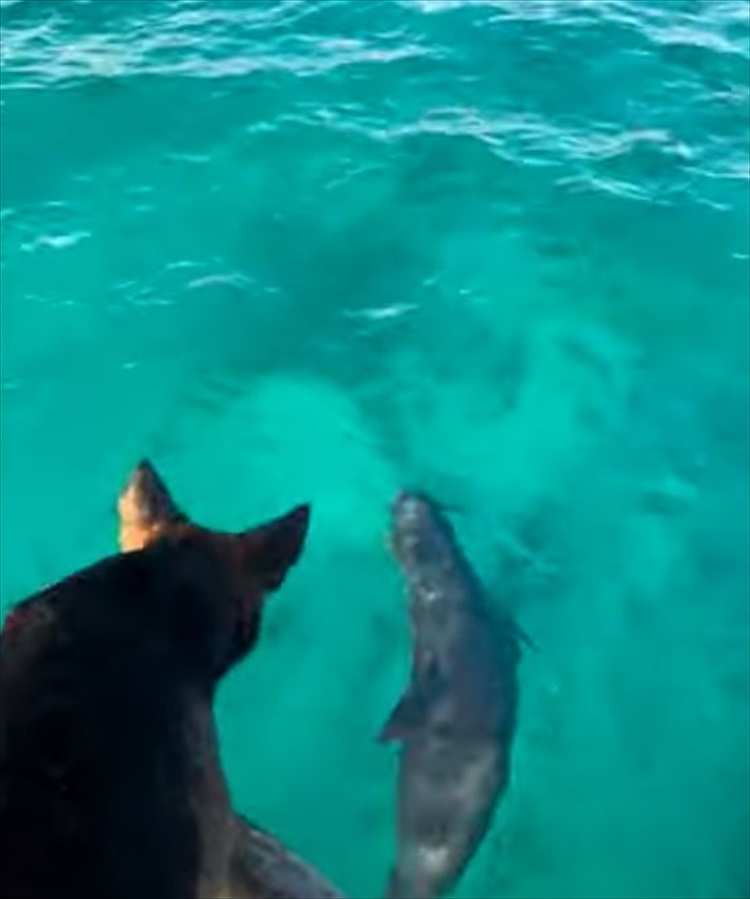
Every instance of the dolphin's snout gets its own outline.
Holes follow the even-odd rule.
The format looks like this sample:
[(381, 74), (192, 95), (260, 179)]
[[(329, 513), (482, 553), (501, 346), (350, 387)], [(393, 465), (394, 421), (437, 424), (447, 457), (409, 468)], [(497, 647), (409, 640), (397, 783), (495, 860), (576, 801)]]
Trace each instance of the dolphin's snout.
[(429, 500), (423, 495), (418, 492), (406, 489), (402, 489), (397, 494), (392, 504), (392, 514), (397, 527), (417, 520), (429, 511)]
[(391, 545), (397, 556), (401, 557), (403, 562), (404, 554), (412, 552), (424, 537), (427, 507), (423, 498), (414, 492), (407, 490), (401, 490), (396, 496), (392, 504), (391, 513), (392, 522)]
[(404, 506), (408, 504), (411, 493), (404, 489), (398, 491), (391, 504), (391, 512), (397, 519), (404, 509)]
[(446, 538), (449, 538), (445, 520), (437, 505), (428, 495), (419, 491), (403, 488), (394, 498), (391, 510), (392, 523), (391, 536), (391, 547), (403, 568), (407, 579), (425, 572), (444, 555)]

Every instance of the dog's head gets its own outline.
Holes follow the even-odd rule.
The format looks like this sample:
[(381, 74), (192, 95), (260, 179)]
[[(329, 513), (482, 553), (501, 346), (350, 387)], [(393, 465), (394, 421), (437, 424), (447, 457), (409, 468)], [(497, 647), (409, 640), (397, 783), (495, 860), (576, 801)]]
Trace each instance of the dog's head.
[(251, 649), (258, 636), (264, 596), (281, 586), (289, 570), (300, 558), (308, 528), (310, 507), (302, 504), (282, 516), (240, 533), (231, 533), (212, 530), (193, 523), (174, 501), (165, 484), (151, 463), (143, 461), (135, 469), (118, 500), (119, 542), (123, 553), (138, 553), (149, 557), (149, 570), (158, 569), (163, 588), (153, 600), (160, 608), (153, 611), (166, 616), (186, 649), (211, 665), (214, 676), (218, 677)]

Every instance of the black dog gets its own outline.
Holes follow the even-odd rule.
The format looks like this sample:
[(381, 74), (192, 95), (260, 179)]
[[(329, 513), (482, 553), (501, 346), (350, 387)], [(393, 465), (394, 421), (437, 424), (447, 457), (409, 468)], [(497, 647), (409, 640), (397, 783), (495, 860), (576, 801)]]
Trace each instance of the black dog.
[(20, 603), (8, 616), (0, 640), (0, 894), (6, 899), (166, 899), (249, 895), (237, 881), (240, 856), (249, 857), (247, 828), (233, 813), (220, 762), (213, 713), (213, 698), (219, 679), (252, 648), (258, 636), (264, 594), (279, 588), (302, 551), (308, 527), (309, 506), (300, 506), (282, 517), (237, 535), (197, 527), (178, 509), (153, 467), (144, 461), (136, 470), (119, 500), (121, 554), (103, 560)]

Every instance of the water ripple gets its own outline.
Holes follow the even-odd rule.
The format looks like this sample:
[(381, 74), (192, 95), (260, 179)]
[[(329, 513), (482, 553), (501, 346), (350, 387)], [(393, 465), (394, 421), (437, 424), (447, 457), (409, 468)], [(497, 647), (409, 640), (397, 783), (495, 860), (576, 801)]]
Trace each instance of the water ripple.
[[(295, 115), (328, 116), (331, 128), (362, 130), (378, 140), (406, 138), (417, 133), (468, 136), (487, 143), (500, 158), (520, 163), (570, 167), (564, 177), (626, 195), (664, 199), (663, 181), (680, 172), (684, 188), (709, 204), (721, 204), (714, 182), (718, 178), (744, 178), (747, 170), (750, 106), (747, 72), (750, 44), (747, 4), (740, 2), (681, 3), (569, 0), (413, 0), (378, 5), (379, 18), (370, 16), (366, 5), (341, 2), (215, 3), (90, 4), (73, 0), (63, 6), (43, 3), (4, 3), (0, 86), (4, 107), (18, 91), (60, 88), (87, 90), (95, 86), (124, 89), (144, 78), (207, 79), (221, 90), (277, 91), (305, 79), (320, 85), (322, 95), (314, 105), (306, 103), (301, 89), (292, 109), (261, 118), (253, 128), (273, 127)], [(619, 54), (611, 59), (595, 50), (602, 42), (619, 45)], [(567, 93), (556, 88), (567, 81)]]
[[(402, 609), (377, 536), (396, 479), (433, 486), (468, 509), (459, 527), (496, 583), (499, 554), (527, 547), (540, 570), (522, 604), (541, 640), (552, 684), (540, 684), (536, 661), (524, 669), (524, 745), (501, 827), (503, 848), (472, 863), (466, 895), (747, 896), (747, 646), (731, 660), (695, 656), (747, 632), (750, 273), (750, 29), (747, 3), (726, 0), (47, 0), (0, 0), (0, 354), (2, 505), (0, 600), (110, 551), (112, 489), (137, 453), (152, 452), (214, 507), (217, 522), (311, 495), (319, 511), (314, 550), (291, 586), (316, 602), (281, 601), (286, 618), (257, 666), (222, 723), (236, 801), (326, 867), (351, 895), (374, 896), (382, 888), (392, 832), (392, 776), (364, 738), (401, 662)], [(41, 572), (28, 547), (47, 544), (56, 561)], [(339, 821), (323, 829), (303, 810), (323, 806)], [(733, 687), (734, 701), (712, 687), (720, 677)], [(49, 533), (50, 508), (61, 518)]]

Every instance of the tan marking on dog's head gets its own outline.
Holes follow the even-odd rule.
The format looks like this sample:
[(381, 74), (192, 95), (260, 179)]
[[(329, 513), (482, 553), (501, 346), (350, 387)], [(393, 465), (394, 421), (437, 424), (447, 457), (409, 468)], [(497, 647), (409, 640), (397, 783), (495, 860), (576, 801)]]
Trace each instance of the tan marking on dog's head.
[(135, 469), (118, 499), (119, 539), (121, 552), (130, 552), (144, 548), (171, 531), (175, 533), (189, 526), (189, 521), (175, 503), (163, 481), (152, 464), (144, 459)]
[(209, 661), (213, 675), (218, 678), (251, 649), (258, 637), (262, 604), (266, 596), (280, 588), (290, 569), (299, 559), (305, 542), (309, 524), (310, 508), (308, 504), (297, 506), (284, 514), (238, 533), (206, 528), (191, 521), (175, 503), (163, 481), (149, 462), (143, 461), (136, 468), (118, 499), (119, 541), (123, 554), (146, 549), (161, 540), (164, 552), (155, 547), (154, 565), (164, 574), (165, 582), (187, 585), (180, 640), (196, 656)]
[(118, 498), (119, 542), (122, 553), (143, 549), (166, 535), (177, 537), (197, 536), (205, 547), (210, 546), (239, 577), (241, 571), (245, 577), (252, 577), (262, 589), (270, 591), (278, 589), (288, 570), (299, 558), (307, 534), (310, 510), (309, 505), (301, 505), (278, 517), (239, 533), (230, 533), (209, 529), (196, 524), (181, 510), (172, 497), (165, 483), (151, 463), (145, 459), (139, 463)]

